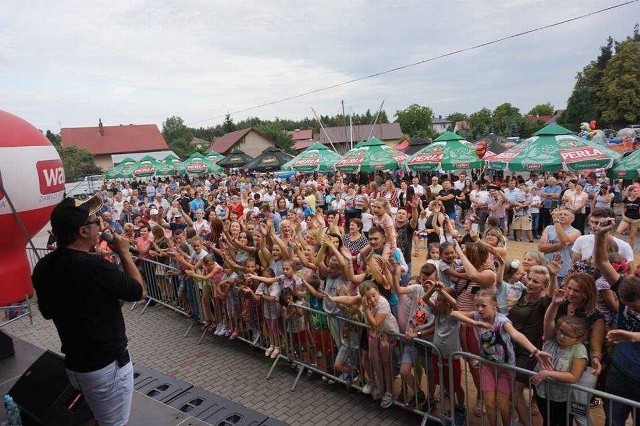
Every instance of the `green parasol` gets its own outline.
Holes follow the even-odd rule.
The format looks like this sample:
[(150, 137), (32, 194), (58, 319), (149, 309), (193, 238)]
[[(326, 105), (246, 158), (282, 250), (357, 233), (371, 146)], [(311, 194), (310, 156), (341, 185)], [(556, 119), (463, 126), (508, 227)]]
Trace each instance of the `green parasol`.
[(416, 171), (440, 171), (438, 172), (465, 169), (475, 169), (482, 168), (485, 164), (484, 160), (478, 157), (475, 146), (467, 141), (461, 136), (453, 132), (447, 131), (437, 138), (430, 144), (421, 149), (404, 161), (403, 165), (409, 170)]
[(133, 177), (140, 177), (163, 176), (169, 172), (169, 168), (161, 162), (150, 156), (145, 156), (132, 166), (131, 173)]
[(335, 168), (347, 173), (366, 172), (370, 172), (382, 170), (391, 170), (400, 168), (401, 162), (407, 158), (406, 154), (395, 150), (387, 145), (382, 141), (374, 137), (366, 141), (359, 143), (357, 149), (356, 147), (344, 154), (343, 158), (335, 164)]
[(335, 172), (336, 163), (340, 161), (343, 157), (339, 154), (331, 150), (321, 143), (319, 142), (315, 142), (283, 166), (283, 170), (292, 170), (305, 173), (311, 173), (317, 171), (322, 173)]
[(225, 156), (218, 152), (214, 150), (210, 150), (210, 151), (206, 153), (206, 157), (215, 164), (216, 163), (221, 160), (225, 158)]
[(215, 164), (208, 158), (199, 152), (195, 152), (181, 164), (180, 168), (181, 172), (189, 174), (197, 174), (220, 173), (224, 170), (221, 167)]
[(173, 176), (178, 175), (180, 171), (180, 168), (183, 162), (174, 154), (172, 153), (166, 156), (162, 161), (168, 169), (168, 175)]
[(530, 138), (499, 154), (493, 156), (487, 160), (489, 168), (497, 170), (506, 170), (519, 172), (528, 171), (548, 171), (553, 172), (562, 170), (571, 171), (578, 171), (611, 167), (617, 157), (605, 148), (574, 135), (570, 130), (555, 124), (551, 124), (538, 131)]
[(610, 176), (615, 179), (634, 179), (640, 177), (640, 150), (636, 150), (620, 161), (612, 168), (610, 172)]
[(131, 177), (132, 166), (136, 164), (135, 160), (129, 157), (124, 158), (119, 164), (110, 170), (105, 173), (105, 179), (116, 179), (120, 178)]

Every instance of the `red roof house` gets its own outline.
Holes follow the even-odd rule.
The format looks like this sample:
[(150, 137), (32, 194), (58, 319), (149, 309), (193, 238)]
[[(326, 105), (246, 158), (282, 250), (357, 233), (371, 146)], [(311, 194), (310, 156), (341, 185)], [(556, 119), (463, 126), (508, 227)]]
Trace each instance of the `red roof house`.
[(251, 157), (255, 158), (267, 148), (276, 146), (266, 135), (265, 135), (252, 128), (247, 128), (240, 130), (230, 132), (222, 136), (214, 138), (214, 139), (208, 151), (212, 150), (225, 155), (229, 153), (233, 148), (237, 148), (241, 150)]
[(61, 128), (62, 147), (69, 147), (74, 146), (88, 151), (93, 155), (96, 165), (105, 170), (114, 166), (110, 155), (116, 154), (137, 153), (161, 151), (165, 151), (169, 149), (156, 124), (105, 126), (100, 122), (99, 127)]

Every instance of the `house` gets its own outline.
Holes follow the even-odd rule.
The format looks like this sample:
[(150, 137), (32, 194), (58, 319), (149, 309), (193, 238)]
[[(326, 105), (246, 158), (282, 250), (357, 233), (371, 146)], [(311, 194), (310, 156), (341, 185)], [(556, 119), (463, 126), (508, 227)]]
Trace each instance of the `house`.
[(237, 148), (241, 150), (251, 157), (255, 158), (267, 148), (275, 146), (274, 142), (265, 135), (252, 128), (243, 129), (231, 132), (219, 137), (215, 137), (207, 152), (213, 150), (224, 155), (228, 154), (233, 148)]
[(395, 122), (393, 123), (380, 123), (373, 125), (360, 125), (333, 127), (327, 127), (319, 133), (315, 135), (313, 139), (330, 146), (333, 145), (338, 153), (343, 153), (351, 149), (351, 141), (355, 145), (361, 141), (367, 140), (371, 137), (375, 137), (383, 141), (388, 145), (392, 147), (404, 139), (399, 123)]
[(305, 149), (310, 146), (313, 142), (313, 130), (310, 129), (306, 130), (296, 129), (296, 130), (286, 132), (292, 137), (293, 145), (293, 149), (299, 152)]
[(542, 121), (545, 125), (557, 123), (557, 119), (564, 113), (565, 109), (559, 109), (554, 111), (553, 115), (527, 115), (527, 119), (531, 122)]
[(455, 124), (453, 121), (447, 119), (443, 119), (441, 115), (437, 118), (433, 117), (432, 121), (432, 125), (431, 126), (434, 131), (439, 134), (443, 133), (449, 130), (452, 125)]
[(208, 141), (194, 136), (189, 143), (191, 145), (197, 147), (199, 146), (204, 147), (208, 147), (210, 144), (210, 142)]
[(160, 151), (170, 151), (168, 146), (157, 126), (153, 124), (106, 126), (99, 120), (99, 126), (93, 127), (61, 128), (62, 147), (78, 147), (91, 153), (97, 166), (106, 171), (114, 166), (113, 155), (121, 154), (152, 153)]

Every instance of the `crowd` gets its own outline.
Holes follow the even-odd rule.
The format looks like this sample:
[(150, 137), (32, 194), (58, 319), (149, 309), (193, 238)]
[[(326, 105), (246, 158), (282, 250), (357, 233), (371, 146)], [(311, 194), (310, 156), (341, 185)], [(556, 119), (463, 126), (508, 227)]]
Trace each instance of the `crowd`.
[[(316, 367), (325, 345), (332, 348), (326, 371), (347, 381), (359, 380), (363, 391), (388, 408), (395, 400), (393, 381), (399, 373), (420, 408), (437, 400), (438, 375), (429, 374), (427, 389), (420, 387), (422, 373), (439, 368), (435, 359), (423, 359), (413, 339), (431, 341), (443, 355), (446, 387), (449, 367), (454, 373), (456, 424), (461, 424), (467, 414), (461, 379), (461, 359), (447, 361), (451, 353), (462, 350), (499, 363), (514, 365), (536, 373), (531, 377), (468, 362), (478, 399), (470, 411), (479, 418), (485, 411), (490, 424), (512, 424), (510, 400), (514, 401), (520, 424), (529, 425), (529, 410), (553, 424), (564, 424), (569, 391), (559, 383), (576, 383), (640, 402), (640, 279), (636, 275), (633, 252), (640, 216), (637, 183), (625, 186), (589, 172), (586, 176), (561, 172), (553, 175), (507, 176), (428, 175), (404, 176), (398, 171), (392, 174), (299, 176), (288, 179), (240, 174), (109, 183), (100, 193), (104, 203), (100, 216), (102, 229), (126, 235), (137, 257), (172, 266), (178, 271), (169, 281), (159, 269), (142, 271), (161, 299), (180, 301), (210, 332), (233, 339), (241, 332), (265, 343), (265, 355), (275, 359), (281, 353), (287, 333), (304, 362)], [(536, 242), (522, 259), (512, 259), (507, 252), (508, 240)], [(624, 424), (630, 410), (613, 402), (606, 412), (613, 424)], [(574, 397), (586, 407), (602, 403), (579, 392)], [(366, 323), (370, 329), (354, 336), (351, 319)], [(202, 291), (201, 307), (188, 291), (194, 285)], [(617, 204), (622, 204), (622, 219), (614, 233)], [(421, 265), (411, 265), (423, 249), (428, 260)], [(307, 306), (330, 315), (323, 318), (308, 313)], [(535, 397), (525, 391), (531, 382), (536, 387)], [(575, 421), (587, 425), (588, 411)], [(97, 251), (108, 256), (108, 245), (102, 244)], [(628, 243), (619, 237), (628, 232)]]

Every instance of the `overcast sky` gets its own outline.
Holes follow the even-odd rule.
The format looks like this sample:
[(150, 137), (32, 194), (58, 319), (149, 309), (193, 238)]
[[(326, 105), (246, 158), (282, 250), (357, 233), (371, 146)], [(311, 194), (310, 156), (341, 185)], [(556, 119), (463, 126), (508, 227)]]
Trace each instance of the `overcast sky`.
[[(80, 1), (2, 0), (0, 19), (0, 108), (20, 116), (40, 128), (58, 132), (60, 127), (95, 126), (100, 117), (105, 125), (155, 123), (160, 126), (168, 116), (177, 115), (193, 126), (209, 126), (221, 123), (225, 114), (429, 58), (618, 4), (623, 0), (501, 1), (472, 0), (332, 1), (304, 2), (283, 1), (139, 0)], [(573, 87), (576, 73), (596, 56), (609, 35), (622, 41), (640, 18), (640, 3), (634, 4), (546, 30), (363, 81), (235, 115), (236, 122), (248, 116), (292, 118), (311, 116), (311, 106), (321, 115), (338, 114), (341, 100), (356, 113), (377, 109), (383, 99), (390, 119), (395, 111), (416, 103), (431, 107), (437, 116), (457, 111), (471, 113), (483, 107), (493, 108), (508, 101), (525, 112), (538, 103), (550, 102), (557, 108), (564, 108)]]

